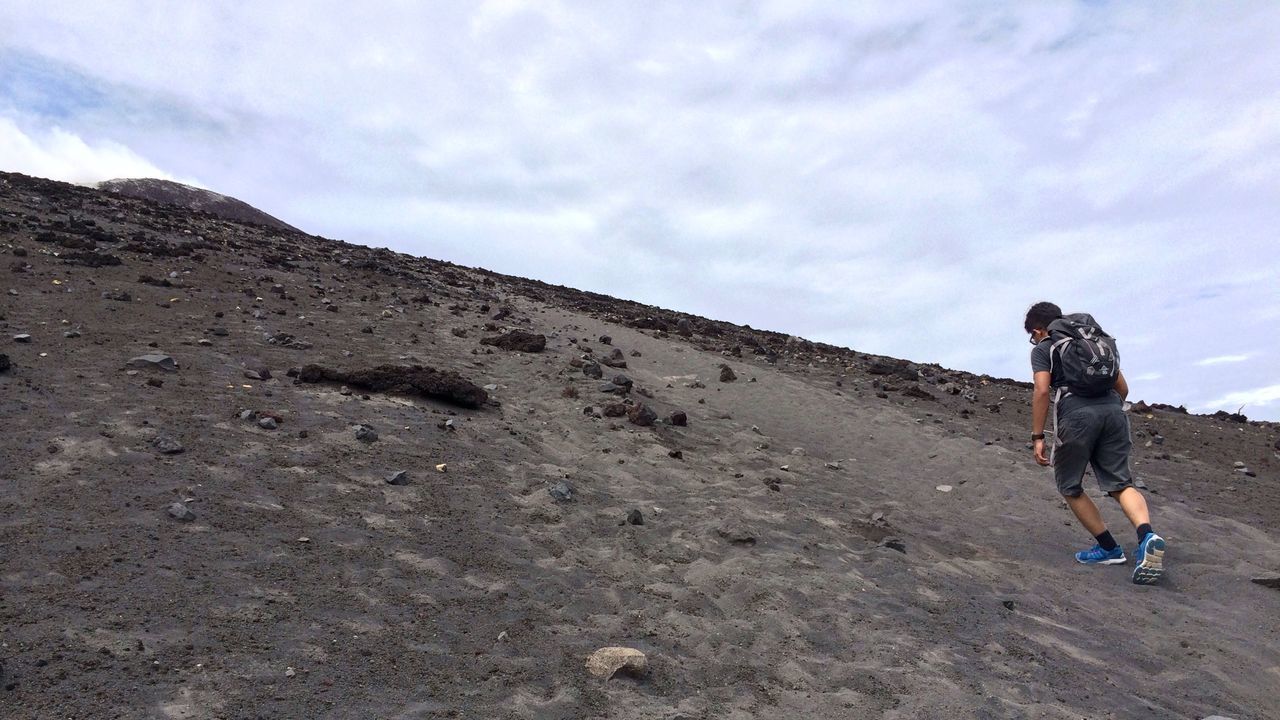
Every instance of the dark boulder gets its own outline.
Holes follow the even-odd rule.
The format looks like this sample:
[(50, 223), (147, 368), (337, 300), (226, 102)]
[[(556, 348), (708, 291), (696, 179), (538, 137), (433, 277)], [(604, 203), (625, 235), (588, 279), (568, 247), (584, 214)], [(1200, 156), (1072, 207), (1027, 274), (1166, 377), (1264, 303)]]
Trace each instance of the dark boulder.
[(546, 339), (544, 335), (515, 330), (501, 335), (483, 338), (479, 342), (484, 345), (489, 345), (511, 351), (528, 352), (532, 353), (541, 352), (546, 348)]
[(339, 383), (363, 390), (423, 396), (447, 401), (466, 407), (481, 407), (488, 399), (487, 391), (455, 372), (417, 365), (409, 366), (384, 365), (362, 370), (343, 371), (315, 364), (310, 364), (301, 368), (298, 374), (298, 381), (306, 383)]

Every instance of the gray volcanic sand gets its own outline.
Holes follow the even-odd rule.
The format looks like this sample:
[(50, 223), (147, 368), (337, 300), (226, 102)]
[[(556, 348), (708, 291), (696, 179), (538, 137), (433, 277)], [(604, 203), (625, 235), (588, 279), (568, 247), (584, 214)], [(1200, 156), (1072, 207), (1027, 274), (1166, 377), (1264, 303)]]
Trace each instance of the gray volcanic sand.
[[(6, 174), (0, 196), (0, 250), (29, 267), (5, 278), (0, 341), (15, 367), (0, 376), (0, 673), (0, 716), (8, 718), (1082, 718), (1280, 717), (1280, 594), (1248, 579), (1280, 568), (1275, 426), (1160, 412), (1134, 415), (1137, 475), (1158, 492), (1148, 495), (1157, 529), (1169, 539), (1169, 576), (1157, 587), (1132, 586), (1127, 567), (1083, 568), (1070, 555), (1090, 543), (1026, 449), (1028, 390), (1012, 382), (923, 368), (976, 391), (975, 403), (920, 382), (935, 400), (879, 396), (865, 355), (758, 334), (775, 353), (734, 357), (720, 325), (702, 324), (692, 338), (624, 325), (653, 310), (484, 272), (407, 259)], [(496, 404), (469, 411), (432, 400), (293, 383), (284, 370), (312, 362), (345, 369), (413, 363), (455, 371), (485, 386)], [(643, 427), (582, 412), (614, 401), (568, 361), (608, 352), (602, 333), (629, 356), (625, 371), (659, 415), (687, 411), (689, 427)], [(98, 240), (124, 264), (94, 269), (66, 263), (34, 235), (68, 217), (93, 218), (118, 240)], [(648, 675), (601, 680), (585, 673), (586, 655), (607, 644), (634, 647), (649, 655)], [(478, 342), (499, 306), (514, 311), (497, 325), (547, 334), (547, 351), (535, 355), (487, 349)], [(202, 237), (201, 259), (119, 249), (140, 228), (171, 247)], [(126, 360), (152, 351), (173, 355), (180, 371), (127, 373)], [(1134, 536), (1116, 505), (1099, 496), (1103, 513), (1131, 555)], [(186, 452), (162, 456), (150, 443), (161, 432), (179, 440)], [(276, 431), (236, 416), (244, 408), (280, 416)], [(556, 503), (546, 489), (564, 479), (578, 490), (575, 502)], [(266, 343), (278, 332), (312, 344), (307, 350)], [(245, 380), (244, 363), (269, 366), (270, 381)], [(185, 501), (197, 518), (183, 524), (165, 510)], [(184, 272), (169, 289), (135, 282)], [(360, 422), (379, 431), (377, 443), (355, 440)], [(629, 509), (643, 512), (643, 526), (620, 524)], [(384, 482), (397, 469), (411, 473), (405, 487)], [(1258, 477), (1231, 472), (1234, 459), (1245, 460)], [(131, 293), (130, 303), (100, 297), (115, 288)], [(718, 382), (725, 361), (739, 380)], [(1157, 429), (1165, 444), (1145, 446)]]

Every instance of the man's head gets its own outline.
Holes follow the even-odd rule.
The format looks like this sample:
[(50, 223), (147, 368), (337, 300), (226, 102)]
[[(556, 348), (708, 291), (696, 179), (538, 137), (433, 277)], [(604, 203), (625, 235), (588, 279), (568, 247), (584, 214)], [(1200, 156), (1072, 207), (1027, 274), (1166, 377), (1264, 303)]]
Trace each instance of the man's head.
[(1047, 327), (1052, 321), (1062, 317), (1062, 311), (1058, 305), (1043, 301), (1033, 304), (1027, 312), (1024, 324), (1024, 330), (1031, 334), (1033, 343), (1037, 342), (1047, 336)]

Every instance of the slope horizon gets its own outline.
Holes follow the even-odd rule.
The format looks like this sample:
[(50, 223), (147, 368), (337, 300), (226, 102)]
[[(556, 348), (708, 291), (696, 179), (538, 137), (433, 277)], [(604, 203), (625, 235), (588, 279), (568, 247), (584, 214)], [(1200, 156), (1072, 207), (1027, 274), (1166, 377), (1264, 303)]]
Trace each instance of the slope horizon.
[[(791, 336), (837, 348), (956, 370), (973, 374), (1023, 383), (1029, 382), (1029, 366), (1025, 377), (1002, 375), (995, 369), (944, 365), (942, 360), (931, 358), (909, 357), (891, 350), (883, 351), (856, 348), (850, 345), (824, 340), (818, 340), (795, 333), (789, 329), (757, 326), (751, 318), (715, 317), (698, 311), (666, 306), (643, 297), (621, 297), (609, 293), (607, 288), (593, 287), (588, 283), (556, 283), (543, 278), (521, 275), (507, 269), (465, 264), (450, 258), (432, 258), (428, 255), (417, 255), (402, 243), (389, 242), (384, 247), (344, 238), (340, 241), (372, 248), (383, 247), (415, 257), (443, 260), (453, 263), (508, 275), (605, 295), (614, 299), (628, 300), (661, 309), (687, 313), (701, 318), (733, 323), (742, 327)], [(1273, 410), (1265, 408), (1256, 411), (1244, 403), (1236, 407), (1221, 406), (1210, 408), (1198, 407), (1185, 398), (1168, 398), (1131, 392), (1130, 400), (1181, 408), (1192, 414), (1208, 416), (1218, 413), (1243, 415), (1251, 420), (1270, 422), (1280, 421), (1280, 405)], [(259, 209), (251, 202), (198, 185), (162, 178), (114, 178), (90, 183), (71, 183), (87, 187), (97, 187), (114, 181), (143, 179), (153, 180), (206, 191), (242, 204), (287, 227), (308, 234), (312, 233), (284, 223), (271, 214)], [(1140, 389), (1149, 371), (1130, 378), (1130, 388)], [(1024, 308), (1011, 314), (1019, 318)], [(1122, 341), (1121, 354), (1123, 359), (1125, 353)], [(1064, 307), (1065, 312), (1079, 311)], [(58, 178), (43, 178), (59, 182)], [(1158, 367), (1154, 372), (1159, 375)]]

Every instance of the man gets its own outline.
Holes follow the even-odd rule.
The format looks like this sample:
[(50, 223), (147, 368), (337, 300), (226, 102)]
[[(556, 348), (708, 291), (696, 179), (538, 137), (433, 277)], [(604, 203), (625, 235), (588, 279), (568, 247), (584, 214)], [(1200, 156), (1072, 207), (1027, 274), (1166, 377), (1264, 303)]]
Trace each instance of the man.
[[(1108, 530), (1095, 503), (1083, 492), (1082, 481), (1086, 466), (1092, 466), (1099, 488), (1116, 500), (1136, 530), (1138, 543), (1132, 581), (1137, 584), (1153, 584), (1161, 578), (1166, 541), (1153, 532), (1145, 498), (1133, 485), (1128, 462), (1132, 445), (1128, 420), (1122, 405), (1129, 388), (1116, 359), (1099, 374), (1107, 377), (1102, 394), (1091, 396), (1070, 392), (1062, 355), (1071, 335), (1070, 324), (1087, 317), (1086, 324), (1093, 320), (1087, 316), (1064, 317), (1060, 308), (1052, 303), (1038, 302), (1027, 311), (1024, 327), (1034, 347), (1031, 356), (1034, 384), (1032, 404), (1032, 436), (1035, 461), (1043, 466), (1053, 465), (1057, 488), (1078, 520), (1096, 539), (1094, 547), (1074, 554), (1081, 564), (1110, 565), (1126, 563), (1124, 551)], [(1045, 452), (1045, 429), (1049, 411), (1051, 392), (1055, 393), (1054, 445), (1051, 458)], [(1112, 389), (1104, 388), (1114, 377)], [(1098, 328), (1094, 328), (1101, 336), (1110, 339)]]

